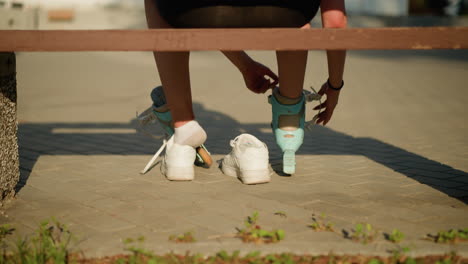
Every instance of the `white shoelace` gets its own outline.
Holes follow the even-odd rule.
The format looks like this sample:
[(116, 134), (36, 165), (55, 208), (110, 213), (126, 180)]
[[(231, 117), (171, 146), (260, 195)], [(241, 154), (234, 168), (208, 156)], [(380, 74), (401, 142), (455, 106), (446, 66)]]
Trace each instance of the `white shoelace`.
[(174, 136), (172, 136), (168, 139), (164, 139), (162, 145), (155, 154), (150, 160), (145, 167), (140, 173), (140, 174), (144, 174), (151, 168), (155, 161), (159, 156), (165, 148), (167, 146), (167, 142)]
[(238, 136), (232, 140), (230, 140), (230, 146), (233, 147), (234, 147), (236, 143), (240, 137), (242, 135), (240, 135)]

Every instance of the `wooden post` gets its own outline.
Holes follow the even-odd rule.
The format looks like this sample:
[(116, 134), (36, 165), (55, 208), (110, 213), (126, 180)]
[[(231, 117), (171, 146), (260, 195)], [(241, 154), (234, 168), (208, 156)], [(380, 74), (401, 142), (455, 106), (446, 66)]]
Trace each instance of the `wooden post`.
[(0, 52), (0, 206), (15, 195), (15, 187), (19, 180), (19, 160), (17, 134), (17, 128), (18, 130), (16, 112), (17, 108), (16, 71), (16, 67), (15, 54), (12, 52)]

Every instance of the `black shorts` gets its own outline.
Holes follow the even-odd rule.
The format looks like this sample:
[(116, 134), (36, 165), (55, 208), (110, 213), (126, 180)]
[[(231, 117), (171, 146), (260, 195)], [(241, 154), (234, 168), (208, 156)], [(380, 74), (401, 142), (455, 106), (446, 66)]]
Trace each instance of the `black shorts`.
[(161, 16), (172, 26), (176, 28), (224, 28), (287, 27), (300, 27), (312, 20), (318, 11), (320, 4), (320, 0), (216, 0), (152, 0), (155, 1)]

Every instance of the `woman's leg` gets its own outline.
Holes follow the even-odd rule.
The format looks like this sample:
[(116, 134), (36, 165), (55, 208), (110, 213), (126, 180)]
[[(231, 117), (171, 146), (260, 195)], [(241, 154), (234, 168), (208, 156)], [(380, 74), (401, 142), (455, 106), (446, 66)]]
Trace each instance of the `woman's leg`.
[(279, 80), (280, 84), (279, 86), (280, 94), (285, 97), (292, 99), (300, 97), (302, 93), (307, 59), (308, 51), (277, 51), (277, 57)]
[[(189, 65), (189, 52), (154, 52), (154, 56), (166, 98), (171, 113), (175, 128), (181, 127), (188, 122), (194, 119), (194, 115), (192, 105), (191, 88), (190, 84)], [(161, 17), (154, 0), (145, 0), (145, 7), (148, 26), (150, 28), (171, 28), (171, 26)]]
[[(203, 144), (206, 139), (206, 133), (194, 119), (192, 104), (189, 70), (189, 52), (154, 52), (154, 56), (162, 84), (168, 107), (170, 111), (174, 127), (174, 136), (169, 139), (165, 155), (161, 167), (161, 171), (169, 180), (178, 181), (194, 180), (194, 172), (193, 165), (196, 155), (196, 148)], [(145, 0), (145, 7), (147, 20), (149, 28), (171, 28), (171, 26), (162, 18), (154, 0)]]
[(307, 59), (307, 51), (278, 51), (277, 54), (279, 78), (279, 90), (274, 89), (272, 98), (269, 99), (272, 106), (272, 126), (278, 146), (280, 147), (283, 153), (283, 172), (290, 174), (295, 174), (295, 152), (299, 149), (302, 144), (304, 135), (304, 114), (305, 100), (302, 94), (305, 70)]
[[(277, 56), (279, 80), (279, 96), (276, 95), (277, 100), (282, 104), (292, 105), (297, 103), (300, 101), (302, 93), (308, 52), (306, 51), (278, 51)], [(296, 130), (299, 126), (301, 115), (284, 115), (279, 117), (279, 127), (284, 130), (289, 131)]]

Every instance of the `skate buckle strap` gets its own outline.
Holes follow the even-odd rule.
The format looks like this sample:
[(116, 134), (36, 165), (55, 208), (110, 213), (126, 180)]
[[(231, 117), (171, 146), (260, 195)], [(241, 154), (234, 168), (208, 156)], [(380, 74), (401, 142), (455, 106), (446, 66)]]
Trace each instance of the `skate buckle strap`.
[(173, 135), (174, 133), (174, 129), (172, 126), (172, 119), (171, 112), (169, 111), (163, 112), (159, 112), (154, 109), (154, 106), (153, 108), (153, 114), (159, 122), (158, 121), (159, 124), (165, 131), (168, 135)]
[[(144, 111), (140, 114), (136, 113), (137, 114), (136, 118), (138, 125), (138, 130), (148, 137), (153, 138), (158, 140), (164, 138), (162, 146), (158, 150), (155, 154), (150, 160), (142, 171), (140, 171), (140, 174), (145, 174), (152, 166), (154, 162), (165, 148), (167, 144), (167, 142), (170, 138), (168, 134), (164, 132), (164, 135), (156, 135), (146, 130), (146, 126), (151, 123), (155, 123), (159, 119), (154, 112), (153, 107), (154, 106), (150, 106), (149, 108)], [(161, 127), (162, 126), (160, 122)]]
[[(305, 98), (305, 102), (307, 103), (315, 101), (319, 101), (319, 104), (323, 104), (321, 100), (322, 96), (311, 86), (310, 87), (313, 92), (304, 89), (303, 91), (303, 95)], [(315, 115), (312, 119), (313, 120), (306, 121), (304, 127), (309, 131), (311, 131), (317, 120), (319, 115), (322, 111), (323, 110), (319, 109), (319, 113)], [(273, 99), (271, 94), (268, 98), (268, 101), (271, 105)]]

